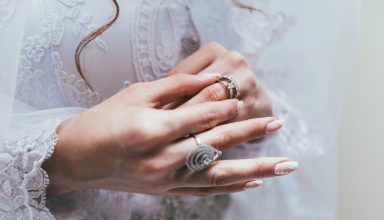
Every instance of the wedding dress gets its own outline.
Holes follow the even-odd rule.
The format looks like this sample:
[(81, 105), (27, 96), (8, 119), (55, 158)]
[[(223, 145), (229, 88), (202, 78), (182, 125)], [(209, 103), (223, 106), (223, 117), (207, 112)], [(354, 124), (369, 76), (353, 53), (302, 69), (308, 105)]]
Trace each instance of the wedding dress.
[[(84, 36), (110, 19), (115, 14), (110, 0), (0, 0), (0, 207), (0, 219), (240, 219), (293, 219), (318, 220), (336, 219), (337, 203), (337, 128), (346, 77), (351, 67), (358, 28), (358, 1), (344, 0), (289, 0), (258, 0), (243, 2), (260, 9), (262, 13), (238, 7), (230, 0), (142, 0), (120, 1), (121, 15), (116, 23), (89, 46), (84, 54), (84, 67), (96, 92), (89, 89), (75, 68), (74, 58), (75, 48)], [(53, 153), (57, 139), (55, 128), (61, 122), (99, 103), (132, 83), (159, 79), (171, 68), (196, 49), (212, 41), (219, 42), (229, 49), (240, 51), (248, 57), (258, 79), (268, 91), (274, 103), (274, 115), (285, 122), (284, 128), (277, 134), (257, 143), (244, 143), (224, 156), (231, 158), (239, 158), (265, 156), (287, 156), (299, 161), (302, 167), (295, 173), (284, 177), (268, 179), (261, 189), (234, 194), (204, 198), (169, 196), (156, 197), (103, 190), (83, 190), (46, 198), (45, 190), (50, 178), (40, 165)]]

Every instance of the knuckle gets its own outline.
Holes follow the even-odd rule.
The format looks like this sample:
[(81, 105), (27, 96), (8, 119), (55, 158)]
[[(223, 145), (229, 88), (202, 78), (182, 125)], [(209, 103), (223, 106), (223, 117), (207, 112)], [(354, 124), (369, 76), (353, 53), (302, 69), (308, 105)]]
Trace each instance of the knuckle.
[(231, 64), (238, 66), (248, 66), (247, 58), (244, 55), (237, 51), (233, 51), (233, 50), (228, 52), (228, 58)]
[(245, 76), (244, 76), (245, 78), (243, 86), (247, 88), (252, 88), (254, 90), (258, 88), (258, 82), (255, 75), (252, 72), (248, 71), (247, 72)]
[(255, 174), (256, 178), (260, 178), (270, 176), (268, 175), (272, 172), (264, 167), (266, 167), (264, 163), (261, 161), (256, 161), (255, 163), (256, 171), (255, 169)]
[(231, 173), (229, 169), (227, 168), (221, 168), (219, 169), (218, 169), (213, 173), (210, 181), (212, 186), (222, 186), (227, 184), (230, 178)]
[[(138, 163), (137, 170), (138, 170), (138, 174), (143, 176), (148, 182), (149, 183), (153, 184), (153, 188), (155, 189), (159, 189), (164, 190), (175, 184), (175, 183), (170, 181), (169, 177), (169, 170), (171, 170), (172, 164), (169, 162), (164, 160), (158, 156), (153, 156), (155, 157), (146, 157), (142, 160), (143, 161)], [(162, 184), (160, 185), (157, 184), (160, 180)]]
[(255, 74), (249, 69), (247, 69), (246, 74), (246, 76), (245, 76), (247, 80), (251, 80), (252, 78), (252, 81), (257, 82), (257, 79)]
[(176, 67), (170, 68), (172, 69), (168, 71), (167, 76), (175, 75), (176, 74), (181, 73), (181, 72), (178, 67), (179, 66), (174, 66)]
[(149, 126), (153, 128), (149, 131), (152, 136), (152, 138), (149, 138), (150, 142), (156, 145), (158, 143), (163, 142), (164, 138), (169, 134), (168, 130), (170, 129), (165, 129), (165, 128), (159, 125), (151, 125)]
[(131, 123), (132, 126), (129, 132), (132, 136), (139, 138), (143, 137), (148, 136), (148, 131), (142, 123), (132, 122)]
[(217, 108), (221, 109), (222, 114), (222, 119), (224, 118), (226, 120), (230, 119), (237, 115), (238, 110), (237, 107), (237, 103), (239, 102), (235, 102), (231, 100), (224, 102), (223, 104), (225, 105), (221, 105), (221, 106)]
[(222, 150), (226, 148), (230, 143), (231, 139), (229, 135), (224, 133), (222, 133), (217, 135), (215, 136), (217, 137), (212, 138), (211, 143), (211, 145), (220, 150)]
[(146, 176), (146, 177), (151, 178), (155, 177), (155, 175), (160, 173), (162, 171), (162, 167), (158, 164), (153, 162), (152, 160), (150, 160), (140, 163), (140, 165), (138, 169), (139, 173), (147, 175)]
[(217, 122), (217, 110), (215, 109), (211, 109), (207, 111), (206, 111), (203, 117), (202, 123), (201, 126), (206, 129), (207, 129), (211, 128), (215, 126)]
[(182, 86), (188, 81), (191, 81), (193, 78), (193, 76), (188, 74), (182, 73), (178, 73), (180, 74), (177, 74), (170, 76), (171, 82), (172, 84), (177, 85), (178, 90), (177, 88), (179, 94), (182, 94), (182, 96), (188, 96), (190, 92), (190, 87), (186, 86)]
[(224, 93), (223, 89), (220, 84), (216, 83), (216, 84), (210, 86), (203, 90), (202, 92), (205, 99), (205, 100), (210, 101), (218, 101), (223, 99), (223, 93)]
[(169, 126), (164, 126), (165, 122), (158, 121), (158, 123), (153, 123), (144, 119), (141, 121), (136, 123), (133, 127), (131, 132), (132, 136), (137, 138), (146, 140), (147, 143), (156, 143), (161, 140), (167, 135), (167, 131)]
[(142, 91), (142, 89), (146, 87), (146, 83), (140, 82), (139, 83), (135, 83), (126, 88), (125, 91), (129, 93), (140, 93), (138, 92)]
[(173, 75), (167, 78), (169, 79), (171, 84), (179, 85), (180, 84), (185, 80), (185, 74), (177, 74)]
[(206, 49), (208, 49), (208, 50), (216, 53), (220, 53), (226, 50), (222, 45), (216, 42), (211, 42), (206, 45)]

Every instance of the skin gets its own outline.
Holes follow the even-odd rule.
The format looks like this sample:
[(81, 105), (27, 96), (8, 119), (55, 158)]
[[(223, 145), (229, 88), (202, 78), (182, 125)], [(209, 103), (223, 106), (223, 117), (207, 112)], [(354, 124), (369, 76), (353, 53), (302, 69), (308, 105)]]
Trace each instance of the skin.
[[(246, 57), (237, 51), (232, 51), (228, 50), (219, 44), (214, 42), (212, 42), (197, 51), (193, 54), (182, 61), (167, 74), (172, 75), (179, 73), (185, 73), (194, 74), (217, 73), (226, 74), (234, 78), (240, 85), (240, 98), (244, 103), (244, 107), (232, 121), (239, 121), (254, 118), (272, 116), (272, 106), (271, 101), (253, 73), (248, 64)], [(184, 103), (181, 103), (182, 106), (212, 101), (218, 101), (227, 99), (229, 96), (228, 92), (225, 88), (223, 83), (215, 83), (202, 90), (195, 96)]]
[[(240, 143), (264, 137), (267, 133), (268, 124), (276, 120), (272, 117), (260, 117), (270, 114), (269, 100), (259, 86), (254, 87), (255, 80), (249, 81), (251, 73), (245, 63), (233, 59), (233, 52), (219, 53), (215, 45), (208, 45), (208, 49), (204, 48), (182, 62), (166, 78), (151, 82), (137, 83), (116, 94), (100, 104), (62, 123), (57, 129), (58, 139), (54, 154), (42, 165), (52, 179), (48, 189), (48, 194), (59, 194), (79, 189), (90, 188), (106, 189), (154, 195), (167, 195), (171, 194), (184, 195), (206, 196), (243, 191), (247, 183), (262, 178), (275, 176), (274, 167), (281, 162), (291, 161), (287, 158), (261, 158), (237, 160), (219, 160), (214, 162), (205, 170), (198, 172), (191, 172), (184, 165), (187, 154), (196, 147), (195, 139), (185, 136), (194, 132), (202, 141), (222, 151), (226, 151)], [(239, 105), (239, 100), (235, 99), (228, 100), (226, 90), (216, 81), (216, 77), (206, 76), (201, 72), (220, 71), (219, 67), (228, 72), (244, 73), (246, 76), (234, 75), (241, 84), (245, 105)], [(206, 95), (217, 86), (216, 96)], [(205, 59), (198, 57), (199, 53), (205, 55)], [(184, 74), (180, 72), (200, 73), (198, 74)]]

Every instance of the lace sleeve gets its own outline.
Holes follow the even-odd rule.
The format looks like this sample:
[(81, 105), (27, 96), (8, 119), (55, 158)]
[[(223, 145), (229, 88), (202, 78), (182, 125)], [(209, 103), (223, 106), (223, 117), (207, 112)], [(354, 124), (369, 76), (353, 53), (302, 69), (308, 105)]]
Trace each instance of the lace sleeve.
[(44, 130), (32, 133), (27, 136), (15, 140), (1, 140), (0, 157), (0, 195), (1, 199), (0, 206), (0, 219), (52, 219), (53, 217), (45, 206), (45, 190), (49, 182), (48, 175), (41, 167), (41, 165), (45, 159), (49, 158), (52, 153), (57, 140), (56, 134), (54, 130)]

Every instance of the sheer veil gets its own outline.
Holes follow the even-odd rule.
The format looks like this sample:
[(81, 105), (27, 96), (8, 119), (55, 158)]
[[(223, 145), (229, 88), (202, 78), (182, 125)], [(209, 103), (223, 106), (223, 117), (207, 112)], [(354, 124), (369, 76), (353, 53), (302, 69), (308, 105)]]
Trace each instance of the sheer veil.
[[(25, 125), (36, 125), (36, 123), (49, 119), (55, 118), (61, 120), (81, 111), (83, 109), (77, 108), (69, 108), (53, 109), (41, 112), (37, 111), (32, 107), (25, 103), (16, 99), (15, 91), (20, 80), (18, 73), (19, 73), (20, 63), (22, 60), (20, 55), (23, 44), (23, 39), (25, 31), (27, 27), (25, 26), (28, 13), (29, 1), (21, 0), (0, 0), (0, 107), (0, 138), (9, 138), (16, 132), (21, 132), (20, 126), (27, 128)], [(28, 117), (31, 113), (33, 117)]]
[(1, 218), (10, 219), (18, 218), (35, 219), (50, 219), (53, 217), (45, 206), (45, 189), (49, 182), (47, 174), (41, 167), (42, 162), (52, 154), (54, 146), (56, 142), (56, 135), (53, 131), (60, 122), (84, 110), (80, 108), (62, 108), (43, 110), (38, 110), (16, 98), (16, 89), (21, 80), (19, 72), (22, 60), (21, 55), (24, 35), (27, 28), (28, 11), (34, 1), (20, 0), (0, 0), (0, 181), (1, 189), (0, 197), (1, 202), (0, 204)]
[[(337, 142), (339, 123), (342, 116), (342, 109), (349, 76), (353, 68), (358, 44), (360, 21), (360, 0), (325, 0), (321, 1), (281, 0), (263, 1), (246, 1), (260, 8), (267, 14), (265, 23), (253, 22), (252, 15), (236, 9), (229, 10), (224, 6), (215, 5), (228, 13), (228, 20), (236, 23), (228, 26), (235, 27), (232, 35), (227, 33), (223, 36), (235, 39), (230, 42), (216, 35), (207, 35), (202, 37), (207, 41), (217, 40), (230, 48), (246, 53), (259, 79), (268, 89), (274, 101), (276, 116), (285, 121), (285, 126), (273, 140), (267, 140), (257, 148), (255, 156), (287, 156), (297, 159), (300, 163), (300, 169), (293, 175), (275, 179), (266, 180), (261, 190), (236, 194), (232, 207), (227, 213), (226, 219), (261, 219), (265, 220), (284, 219), (322, 220), (337, 219), (338, 197), (338, 146)], [(242, 37), (242, 43), (230, 44), (237, 41), (235, 37)], [(260, 36), (264, 36), (265, 41), (260, 41)], [(263, 29), (264, 25), (270, 28)]]
[(3, 137), (9, 130), (13, 108), (14, 98), (16, 79), (18, 71), (19, 59), (22, 43), (22, 39), (24, 32), (24, 26), (26, 17), (25, 8), (22, 4), (17, 1), (3, 0), (0, 3), (0, 80), (0, 107), (0, 136)]

